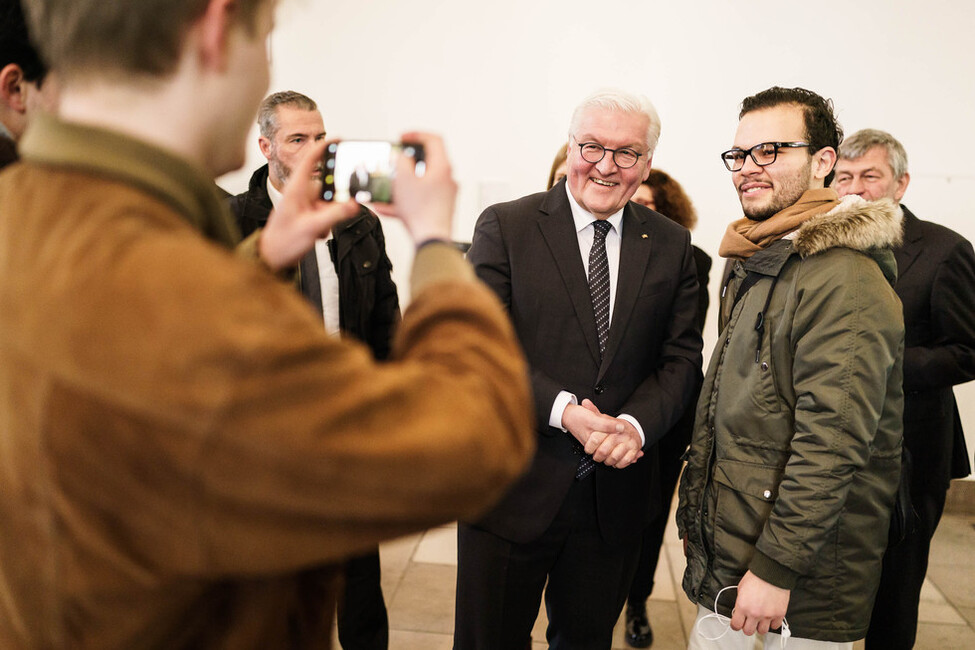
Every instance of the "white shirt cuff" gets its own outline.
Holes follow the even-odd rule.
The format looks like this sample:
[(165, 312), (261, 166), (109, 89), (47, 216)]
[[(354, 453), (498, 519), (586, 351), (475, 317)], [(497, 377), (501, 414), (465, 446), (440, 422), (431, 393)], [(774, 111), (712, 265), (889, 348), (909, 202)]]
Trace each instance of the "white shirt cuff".
[(563, 390), (557, 396), (554, 402), (550, 415), (549, 426), (557, 428), (564, 432), (568, 431), (562, 425), (562, 416), (567, 405), (571, 404), (578, 405), (578, 398), (573, 394)]
[(637, 420), (631, 416), (626, 414), (621, 414), (616, 417), (625, 420), (630, 423), (635, 427), (639, 434), (641, 439), (641, 447), (645, 446), (646, 441), (644, 432), (641, 426)]

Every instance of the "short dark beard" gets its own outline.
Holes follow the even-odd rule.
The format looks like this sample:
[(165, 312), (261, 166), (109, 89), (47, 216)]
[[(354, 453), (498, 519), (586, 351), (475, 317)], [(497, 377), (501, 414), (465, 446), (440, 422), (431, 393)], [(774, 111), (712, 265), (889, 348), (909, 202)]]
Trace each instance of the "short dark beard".
[(269, 167), (274, 173), (273, 175), (280, 179), (282, 185), (286, 184), (288, 179), (290, 176), (290, 169), (286, 168), (281, 162), (276, 159), (271, 159), (269, 162)]
[(788, 184), (781, 186), (771, 204), (751, 214), (745, 209), (745, 217), (754, 221), (765, 221), (781, 211), (797, 203), (808, 189), (808, 180), (811, 173), (811, 161), (803, 167), (799, 175), (791, 179)]

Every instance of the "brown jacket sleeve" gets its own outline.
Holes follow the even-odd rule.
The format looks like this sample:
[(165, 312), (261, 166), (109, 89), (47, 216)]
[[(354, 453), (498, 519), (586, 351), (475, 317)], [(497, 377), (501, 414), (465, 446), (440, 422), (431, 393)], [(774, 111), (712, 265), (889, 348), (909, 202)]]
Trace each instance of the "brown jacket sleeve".
[(433, 268), (414, 275), (418, 291), (395, 340), (393, 363), (376, 365), (365, 348), (322, 338), (316, 329), (291, 333), (290, 344), (268, 356), (251, 378), (243, 380), (228, 404), (226, 417), (212, 433), (200, 457), (200, 509), (202, 540), (213, 570), (257, 569), (276, 570), (285, 565), (336, 559), (385, 539), (479, 512), (499, 498), (506, 485), (521, 472), (534, 448), (526, 371), (506, 317), (492, 294), (475, 280), (458, 253), (426, 247), (415, 264), (420, 272), (431, 262)]

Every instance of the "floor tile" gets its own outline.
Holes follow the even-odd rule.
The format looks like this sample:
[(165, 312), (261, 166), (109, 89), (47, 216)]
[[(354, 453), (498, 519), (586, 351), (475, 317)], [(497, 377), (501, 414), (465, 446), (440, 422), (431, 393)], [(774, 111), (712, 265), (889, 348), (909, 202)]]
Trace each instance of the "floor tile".
[(975, 628), (975, 608), (969, 608), (961, 607), (957, 609), (959, 613), (968, 622), (969, 626)]
[(920, 602), (925, 603), (943, 604), (947, 602), (943, 595), (929, 579), (925, 579), (922, 584), (920, 595)]
[(927, 623), (923, 623), (918, 625), (918, 631), (914, 650), (972, 650), (975, 646), (975, 632), (969, 627), (940, 625)]
[(975, 607), (975, 571), (972, 567), (972, 552), (970, 547), (967, 565), (939, 565), (929, 564), (927, 577), (950, 603), (956, 607), (966, 607), (971, 608)]
[(438, 564), (412, 563), (404, 574), (398, 589), (392, 598), (387, 599), (391, 629), (442, 634), (453, 634), (453, 625), (456, 567)]
[(932, 623), (950, 625), (960, 625), (964, 626), (968, 624), (964, 618), (954, 607), (947, 603), (941, 604), (922, 601), (919, 605), (918, 615), (919, 623)]
[(453, 638), (451, 634), (438, 634), (426, 632), (417, 632), (393, 629), (390, 633), (390, 650), (452, 650)]
[(412, 535), (381, 544), (380, 548), (381, 584), (387, 603), (395, 593), (404, 574), (409, 565), (415, 549), (423, 535)]
[(668, 555), (662, 548), (655, 571), (653, 589), (650, 595), (650, 600), (667, 601), (673, 602), (675, 598), (674, 584), (672, 578), (672, 574)]
[(414, 562), (452, 565), (457, 566), (457, 530), (455, 525), (435, 528), (425, 532), (412, 557)]
[[(381, 553), (384, 589), (390, 613), (390, 650), (448, 650), (452, 644), (454, 594), (456, 575), (456, 530), (454, 526), (445, 526), (382, 545)], [(972, 650), (975, 646), (975, 577), (972, 550), (975, 546), (975, 518), (946, 514), (933, 541), (928, 576), (922, 591), (919, 613), (921, 620), (915, 650)], [(656, 638), (652, 650), (684, 650), (696, 615), (696, 606), (685, 597), (680, 585), (685, 564), (681, 542), (672, 521), (666, 532), (661, 558), (655, 576), (655, 589), (647, 605)], [(532, 650), (545, 650), (546, 615), (542, 606), (532, 632)], [(628, 648), (624, 641), (625, 625), (622, 616), (614, 631), (613, 650)], [(853, 650), (863, 650), (863, 642), (856, 642)]]

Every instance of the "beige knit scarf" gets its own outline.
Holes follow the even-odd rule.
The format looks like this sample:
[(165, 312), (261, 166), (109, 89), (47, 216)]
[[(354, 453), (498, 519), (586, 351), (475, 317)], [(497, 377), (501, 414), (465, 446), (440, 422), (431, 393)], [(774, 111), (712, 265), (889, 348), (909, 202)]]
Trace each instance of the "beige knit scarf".
[(807, 190), (796, 203), (782, 210), (766, 220), (760, 221), (743, 218), (732, 222), (728, 227), (719, 247), (719, 256), (727, 258), (746, 259), (797, 229), (807, 220), (831, 210), (839, 203), (838, 196), (834, 190), (827, 188)]

